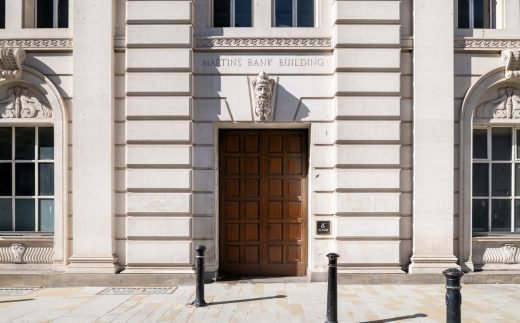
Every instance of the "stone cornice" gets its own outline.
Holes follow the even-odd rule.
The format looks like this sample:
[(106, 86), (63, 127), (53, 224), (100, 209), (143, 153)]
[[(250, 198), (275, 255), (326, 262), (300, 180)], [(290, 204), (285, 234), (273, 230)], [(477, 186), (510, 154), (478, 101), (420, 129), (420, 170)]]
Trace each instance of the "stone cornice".
[(10, 48), (14, 47), (18, 48), (22, 48), (26, 50), (35, 49), (55, 49), (53, 50), (65, 49), (70, 50), (73, 46), (73, 42), (71, 38), (50, 38), (48, 39), (0, 39), (0, 47), (5, 48)]
[(300, 48), (305, 49), (313, 48), (322, 49), (326, 49), (331, 47), (331, 38), (260, 38), (252, 37), (254, 38), (242, 37), (200, 37), (195, 40), (196, 48), (204, 49), (217, 48), (221, 49), (248, 48), (263, 48), (270, 49), (274, 48), (279, 49), (296, 49)]
[(460, 39), (455, 39), (455, 48), (467, 49), (484, 50), (500, 50), (508, 48), (516, 48), (520, 47), (520, 39), (496, 39), (474, 38), (464, 38)]

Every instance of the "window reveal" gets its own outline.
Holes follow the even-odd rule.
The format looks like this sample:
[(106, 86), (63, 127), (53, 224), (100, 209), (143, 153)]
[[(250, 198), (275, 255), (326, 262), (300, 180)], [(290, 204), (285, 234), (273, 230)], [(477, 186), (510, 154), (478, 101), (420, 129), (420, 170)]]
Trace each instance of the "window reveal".
[(14, 231), (53, 232), (54, 228), (54, 132), (52, 127), (0, 127), (0, 231)]

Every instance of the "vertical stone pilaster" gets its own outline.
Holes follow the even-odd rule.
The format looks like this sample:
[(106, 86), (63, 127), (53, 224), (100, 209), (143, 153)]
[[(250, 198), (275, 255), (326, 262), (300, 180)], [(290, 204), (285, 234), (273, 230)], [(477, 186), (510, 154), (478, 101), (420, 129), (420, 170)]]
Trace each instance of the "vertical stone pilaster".
[(124, 273), (166, 273), (192, 274), (194, 229), (201, 224), (194, 215), (206, 203), (199, 198), (206, 195), (193, 194), (192, 151), (194, 127), (191, 118), (192, 74), (191, 70), (192, 42), (192, 1), (184, 0), (144, 1), (126, 1), (126, 49), (125, 53), (126, 105), (126, 159), (125, 163), (126, 183), (126, 260)]
[(414, 7), (414, 132), (414, 160), (413, 215), (414, 219), (413, 234), (413, 253), (410, 273), (440, 273), (444, 268), (457, 266), (453, 245), (454, 235), (454, 186), (453, 182), (454, 170), (454, 100), (454, 60), (453, 41), (454, 35), (453, 24), (453, 0), (414, 0)]
[(75, 1), (73, 10), (74, 60), (74, 90), (72, 123), (73, 161), (73, 250), (68, 268), (70, 272), (114, 273), (118, 268), (117, 261), (113, 254), (114, 250), (114, 189), (113, 158), (114, 124), (113, 107), (114, 103), (113, 24), (113, 0), (105, 1)]
[(401, 100), (408, 95), (404, 86), (406, 80), (401, 73), (402, 50), (401, 45), (401, 1), (371, 1), (367, 0), (353, 1), (340, 1), (334, 1), (334, 29), (333, 39), (336, 62), (336, 91), (335, 95), (336, 109), (333, 165), (335, 178), (334, 217), (336, 228), (335, 251), (339, 254), (338, 269), (339, 273), (356, 272), (371, 272), (402, 273), (402, 269), (408, 261), (407, 257), (411, 238), (400, 228), (410, 226), (410, 193), (401, 184), (401, 178), (407, 181), (409, 169), (403, 151), (409, 147), (405, 132), (407, 125), (401, 122)]

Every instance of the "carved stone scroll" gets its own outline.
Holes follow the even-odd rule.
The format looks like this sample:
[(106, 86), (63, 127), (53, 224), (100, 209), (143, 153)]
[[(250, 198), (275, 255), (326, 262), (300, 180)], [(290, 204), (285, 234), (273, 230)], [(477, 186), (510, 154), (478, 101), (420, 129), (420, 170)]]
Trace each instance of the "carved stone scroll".
[(520, 50), (504, 50), (501, 54), (502, 60), (505, 65), (505, 75), (506, 79), (520, 79)]
[(253, 98), (254, 112), (260, 119), (262, 121), (268, 120), (272, 114), (273, 110), (273, 106), (274, 88), (275, 82), (273, 79), (269, 79), (268, 75), (264, 72), (260, 72), (256, 79), (251, 82), (253, 94)]
[(483, 103), (478, 106), (475, 112), (475, 117), (479, 119), (520, 119), (520, 89), (515, 87), (506, 87), (498, 88), (498, 94), (496, 98)]
[(44, 103), (38, 97), (35, 93), (24, 87), (18, 86), (13, 86), (15, 87), (8, 88), (4, 97), (0, 101), (0, 118), (52, 118), (52, 110)]
[(20, 48), (0, 48), (0, 73), (3, 78), (8, 79), (14, 78), (16, 79), (20, 79), (22, 74), (22, 66), (25, 59), (25, 51)]

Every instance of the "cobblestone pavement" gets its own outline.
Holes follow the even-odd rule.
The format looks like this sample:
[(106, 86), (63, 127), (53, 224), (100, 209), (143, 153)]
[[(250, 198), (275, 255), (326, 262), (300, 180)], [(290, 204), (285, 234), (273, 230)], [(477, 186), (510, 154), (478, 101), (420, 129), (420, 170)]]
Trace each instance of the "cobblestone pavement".
[[(211, 304), (207, 307), (197, 308), (187, 304), (194, 299), (194, 286), (180, 286), (176, 289), (146, 289), (106, 290), (100, 287), (66, 288), (48, 288), (29, 290), (0, 289), (0, 305), (0, 322), (217, 322), (324, 322), (326, 310), (326, 283), (233, 283), (215, 283), (206, 285), (206, 301)], [(444, 285), (341, 285), (338, 292), (339, 301), (338, 308), (340, 322), (445, 322)], [(520, 322), (520, 285), (464, 285), (462, 291), (463, 303), (462, 310), (463, 322)]]

